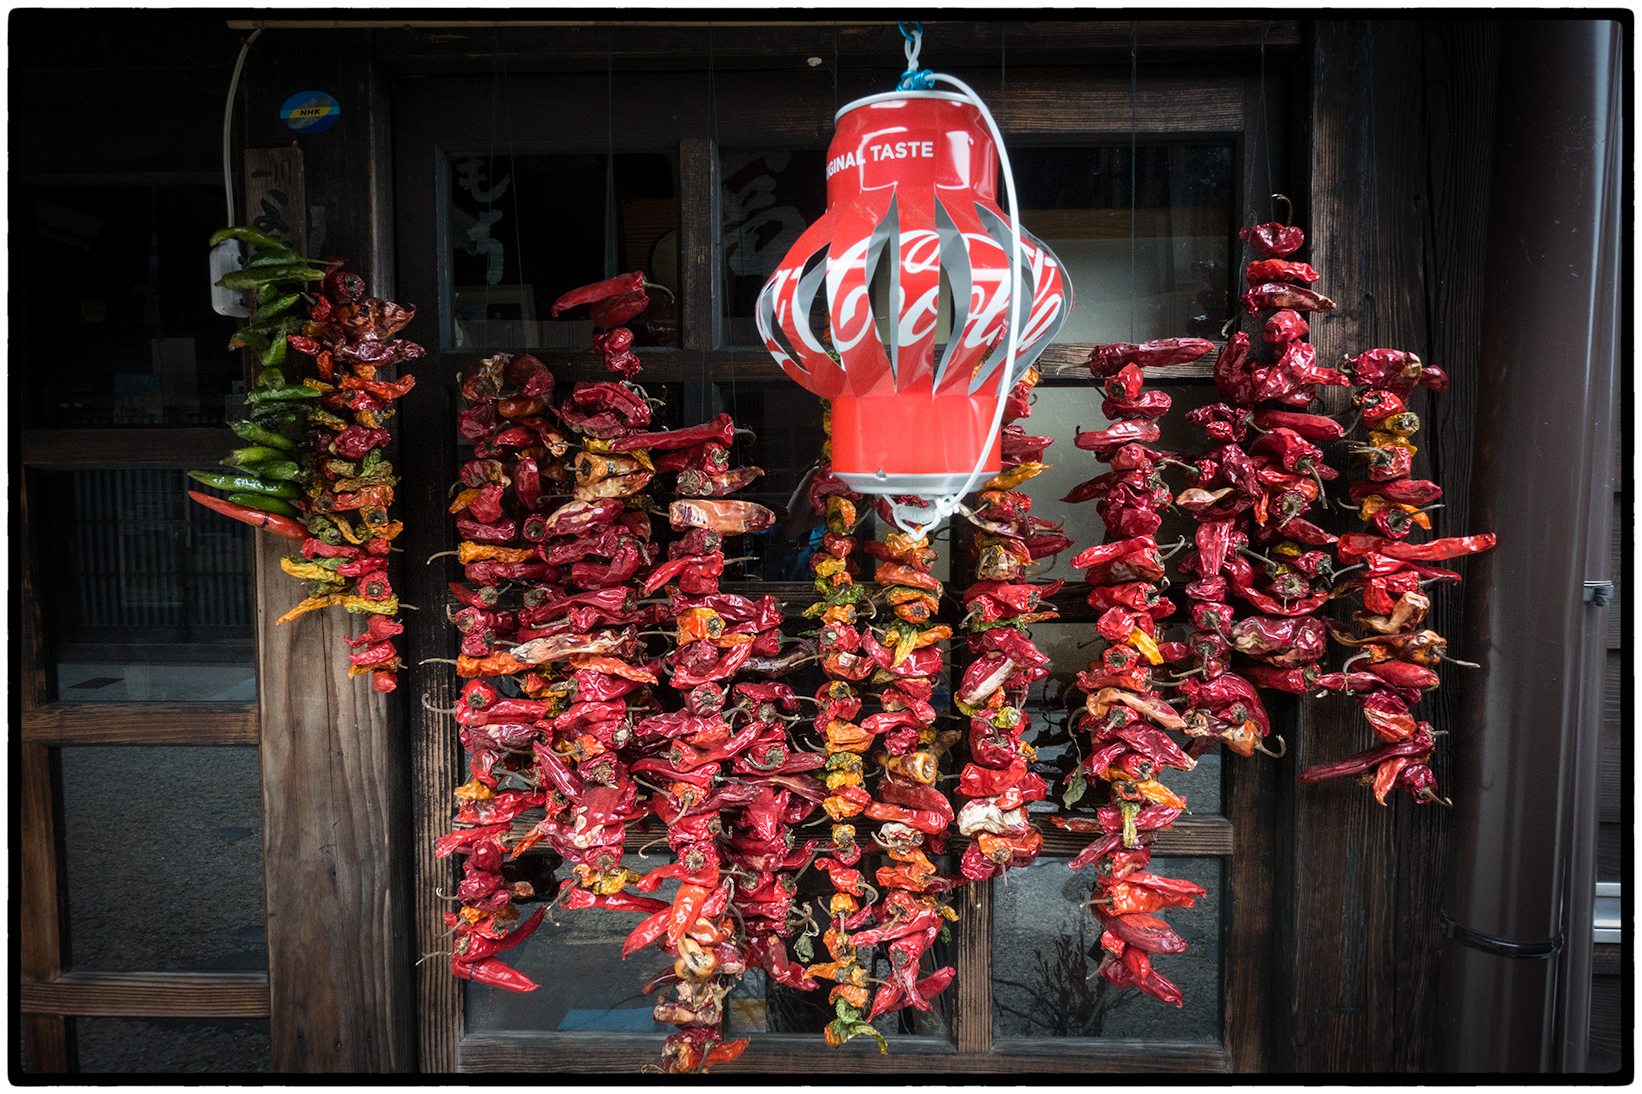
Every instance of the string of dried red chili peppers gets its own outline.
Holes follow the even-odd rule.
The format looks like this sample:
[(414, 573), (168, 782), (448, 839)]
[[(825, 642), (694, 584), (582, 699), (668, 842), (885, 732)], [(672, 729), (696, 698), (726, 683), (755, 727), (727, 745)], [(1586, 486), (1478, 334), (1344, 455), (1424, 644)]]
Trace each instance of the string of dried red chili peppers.
[(1157, 474), (1161, 464), (1172, 456), (1149, 447), (1161, 435), (1155, 419), (1168, 411), (1169, 397), (1160, 392), (1142, 394), (1143, 368), (1192, 361), (1213, 348), (1201, 340), (1172, 340), (1098, 347), (1090, 358), (1091, 375), (1107, 381), (1103, 411), (1115, 423), (1102, 431), (1080, 432), (1074, 443), (1114, 469), (1072, 490), (1068, 501), (1096, 497), (1109, 541), (1076, 555), (1071, 565), (1086, 569), (1090, 606), (1101, 612), (1095, 629), (1107, 643), (1099, 658), (1077, 675), (1077, 686), (1087, 697), (1073, 728), (1089, 736), (1089, 750), (1068, 786), (1066, 801), (1076, 802), (1092, 776), (1108, 783), (1111, 801), (1097, 810), (1095, 819), (1055, 817), (1055, 823), (1070, 830), (1103, 833), (1069, 864), (1072, 869), (1096, 867), (1090, 909), (1102, 927), (1100, 975), (1117, 987), (1136, 987), (1178, 1007), (1184, 1004), (1179, 988), (1151, 966), (1153, 954), (1184, 952), (1186, 942), (1153, 913), (1167, 907), (1192, 907), (1202, 887), (1147, 872), (1153, 832), (1170, 826), (1187, 805), (1157, 778), (1166, 767), (1190, 771), (1196, 764), (1164, 731), (1186, 729), (1187, 723), (1158, 693), (1153, 667), (1186, 656), (1186, 649), (1158, 643), (1158, 622), (1174, 612), (1174, 604), (1159, 594), (1166, 573), (1155, 537), (1170, 493)]
[[(1214, 378), (1222, 402), (1190, 411), (1186, 418), (1202, 427), (1214, 446), (1188, 467), (1195, 484), (1180, 494), (1176, 503), (1197, 521), (1195, 548), (1178, 566), (1197, 579), (1186, 586), (1194, 631), (1186, 642), (1195, 659), (1192, 675), (1180, 681), (1195, 756), (1217, 738), (1241, 755), (1251, 755), (1270, 732), (1270, 721), (1254, 685), (1285, 673), (1314, 681), (1326, 645), (1322, 621), (1314, 615), (1328, 597), (1327, 586), (1314, 590), (1311, 581), (1328, 572), (1330, 535), (1302, 516), (1323, 499), (1323, 480), (1338, 477), (1312, 441), (1340, 435), (1338, 423), (1326, 417), (1256, 407), (1267, 401), (1304, 409), (1314, 398), (1317, 385), (1345, 383), (1341, 374), (1317, 367), (1303, 312), (1331, 311), (1333, 302), (1304, 287), (1319, 277), (1308, 265), (1285, 260), (1304, 243), (1300, 230), (1269, 224), (1240, 232), (1261, 257), (1246, 268), (1245, 311), (1256, 317), (1261, 306), (1278, 309), (1262, 328), (1262, 339), (1274, 347), (1275, 362), (1263, 366), (1251, 358), (1249, 337), (1239, 330), (1229, 338), (1215, 361)], [(1228, 661), (1233, 649), (1258, 663), (1235, 673)], [(1240, 619), (1229, 598), (1234, 595), (1260, 613)], [(1242, 445), (1251, 428), (1260, 435), (1246, 450)]]
[[(1031, 721), (1024, 711), (1031, 683), (1049, 676), (1049, 658), (1035, 647), (1026, 628), (1034, 623), (1059, 618), (1042, 601), (1058, 592), (1064, 582), (1035, 585), (1024, 581), (1026, 567), (1071, 545), (1052, 523), (1030, 515), (1031, 498), (1018, 488), (1049, 467), (1040, 460), (1050, 438), (1026, 436), (1022, 427), (1010, 425), (1001, 436), (1003, 470), (981, 488), (976, 512), (965, 514), (979, 530), (970, 543), (976, 580), (964, 592), (966, 642), (971, 657), (955, 697), (960, 712), (969, 718), (969, 762), (960, 774), (958, 793), (967, 799), (956, 816), (959, 834), (973, 839), (960, 858), (960, 872), (971, 881), (984, 880), (1033, 863), (1042, 847), (1042, 833), (1028, 817), (1026, 804), (1047, 797), (1048, 787), (1042, 777), (1028, 768), (1036, 753), (1022, 738)], [(1031, 369), (1013, 388), (1004, 412), (1006, 422), (1030, 415), (1028, 397), (1039, 376)]]
[[(1358, 391), (1353, 401), (1368, 429), (1368, 443), (1353, 450), (1368, 463), (1368, 478), (1351, 484), (1349, 495), (1376, 534), (1350, 533), (1339, 538), (1338, 559), (1347, 570), (1362, 566), (1365, 571), (1335, 587), (1334, 596), (1361, 594), (1363, 606), (1351, 619), (1367, 636), (1358, 636), (1343, 623), (1331, 619), (1328, 630), (1337, 642), (1357, 649), (1341, 669), (1318, 683), (1350, 693), (1382, 744), (1341, 761), (1315, 765), (1300, 774), (1302, 784), (1348, 776), (1359, 776), (1383, 806), (1391, 789), (1404, 789), (1417, 803), (1442, 802), (1430, 766), (1435, 740), (1429, 723), (1415, 720), (1410, 711), (1424, 691), (1440, 682), (1434, 667), (1447, 658), (1445, 638), (1421, 626), (1432, 602), (1421, 590), (1427, 584), (1460, 580), (1456, 572), (1427, 564), (1492, 548), (1496, 537), (1487, 534), (1410, 544), (1405, 542), (1414, 527), (1431, 528), (1426, 511), (1442, 494), (1435, 482), (1411, 479), (1413, 446), (1410, 440), (1420, 421), (1405, 405), (1417, 385), (1439, 392), (1447, 388), (1447, 374), (1403, 350), (1373, 349), (1350, 359), (1348, 367)], [(1350, 671), (1361, 660), (1365, 672)]]

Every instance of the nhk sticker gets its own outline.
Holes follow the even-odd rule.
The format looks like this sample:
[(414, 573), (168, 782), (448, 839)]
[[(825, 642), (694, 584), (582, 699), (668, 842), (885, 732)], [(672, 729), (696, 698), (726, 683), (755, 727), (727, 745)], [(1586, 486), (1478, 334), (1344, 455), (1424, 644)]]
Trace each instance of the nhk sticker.
[(296, 94), (287, 99), (280, 109), (281, 120), (292, 130), (301, 134), (309, 134), (324, 131), (334, 125), (340, 116), (340, 105), (334, 97), (320, 91), (305, 91)]

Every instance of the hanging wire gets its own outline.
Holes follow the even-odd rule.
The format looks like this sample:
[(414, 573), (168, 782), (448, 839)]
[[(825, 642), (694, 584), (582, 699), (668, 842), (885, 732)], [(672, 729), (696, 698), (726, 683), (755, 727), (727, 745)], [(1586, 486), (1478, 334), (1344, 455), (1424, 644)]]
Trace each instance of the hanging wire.
[(1271, 144), (1268, 121), (1265, 83), (1266, 75), (1266, 50), (1267, 38), (1274, 23), (1268, 22), (1262, 37), (1260, 52), (1260, 81), (1259, 85), (1260, 131), (1266, 167), (1268, 193), (1274, 191)]
[(231, 155), (231, 137), (233, 108), (244, 63), (252, 44), (264, 31), (259, 27), (243, 40), (234, 68), (225, 105), (222, 133), (222, 157), (227, 217), (226, 223), (230, 226), (236, 225), (236, 214), (232, 180)]
[[(709, 118), (715, 128), (708, 171), (714, 190), (722, 187), (721, 170), (722, 152), (718, 145), (716, 118), (716, 77), (714, 62), (711, 21), (707, 26), (709, 57), (707, 97), (709, 108)], [(709, 401), (706, 396), (709, 390), (708, 351), (709, 338), (702, 336), (699, 380), (704, 421)], [(726, 279), (722, 251), (723, 226), (722, 217), (715, 236), (712, 252), (714, 267), (713, 277), (722, 285)]]
[[(520, 178), (515, 159), (515, 143), (511, 121), (511, 99), (506, 62), (501, 63), (502, 97), (505, 114), (505, 136), (508, 149), (510, 189), (513, 207), (513, 224), (515, 239), (515, 259), (521, 293), (526, 282), (522, 238), (519, 192)], [(532, 308), (531, 315), (536, 314)]]
[[(499, 94), (499, 24), (493, 24), (492, 77), (492, 91), (486, 166), (491, 184), (486, 187), (485, 214), (483, 219), (487, 231), (494, 221), (491, 215), (496, 196), (495, 172)], [(483, 321), (486, 341), (490, 338), (489, 323), (492, 282), (487, 269), (482, 296), (484, 317)], [(502, 270), (497, 279), (498, 283), (505, 277), (505, 257)]]
[[(1366, 227), (1374, 228), (1381, 224), (1378, 206), (1379, 184), (1376, 97), (1371, 84), (1368, 93), (1368, 148), (1369, 184), (1365, 188), (1368, 194), (1369, 206)], [(1372, 326), (1369, 332), (1372, 344), (1379, 345), (1377, 330), (1380, 318), (1377, 293), (1382, 283), (1382, 261), (1379, 252), (1382, 248), (1372, 248), (1372, 261), (1373, 278), (1368, 291), (1363, 293), (1374, 306), (1370, 313)], [(1376, 72), (1374, 52), (1376, 36), (1370, 32), (1368, 39), (1367, 72)]]
[(613, 98), (613, 47), (611, 35), (611, 26), (606, 23), (607, 49), (607, 159), (604, 226), (604, 277), (608, 279), (616, 277), (619, 272), (617, 268), (616, 221), (614, 173)]
[(839, 67), (839, 38), (838, 25), (835, 20), (832, 25), (833, 35), (833, 58), (832, 73), (833, 111), (835, 117), (839, 108), (838, 95)]
[[(716, 72), (712, 25), (708, 23), (709, 65), (709, 83), (710, 87), (709, 102), (713, 136), (713, 146), (716, 156), (720, 147), (719, 123), (716, 96)], [(730, 411), (733, 419), (740, 421), (738, 399), (734, 339), (729, 339), (728, 358), (731, 392)], [(722, 227), (715, 242), (716, 265), (721, 272), (724, 268)], [(704, 394), (710, 394), (710, 388)], [(704, 410), (712, 409), (710, 405)]]
[(1129, 310), (1129, 341), (1134, 342), (1136, 335), (1136, 291), (1138, 275), (1137, 260), (1137, 146), (1138, 116), (1137, 111), (1138, 75), (1138, 22), (1131, 23), (1131, 135), (1130, 178), (1131, 218), (1131, 272)]
[(898, 85), (898, 90), (929, 90), (932, 86), (931, 79), (935, 74), (929, 69), (919, 70), (918, 66), (923, 32), (921, 21), (915, 20), (913, 30), (909, 31), (904, 23), (898, 21), (897, 26), (904, 40), (904, 52), (907, 63), (907, 67)]

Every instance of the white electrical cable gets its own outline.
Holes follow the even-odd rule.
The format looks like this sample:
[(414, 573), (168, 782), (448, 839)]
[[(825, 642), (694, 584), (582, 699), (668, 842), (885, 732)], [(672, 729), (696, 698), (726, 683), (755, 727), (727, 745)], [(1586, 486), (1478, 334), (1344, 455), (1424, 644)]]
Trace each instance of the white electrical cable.
[[(1014, 384), (1013, 370), (1019, 347), (1019, 316), (1022, 287), (1021, 267), (1022, 241), (1017, 198), (1011, 166), (1001, 133), (989, 109), (969, 85), (954, 77), (932, 72), (928, 79), (947, 83), (957, 88), (981, 113), (995, 142), (1005, 183), (1011, 233), (1011, 283), (1007, 349), (1000, 373), (996, 412), (978, 460), (964, 485), (954, 493), (934, 498), (929, 509), (905, 506), (887, 498), (894, 523), (909, 535), (920, 539), (942, 521), (955, 514), (962, 499), (974, 486), (981, 475), (994, 441), (1000, 434), (1008, 392)], [(914, 46), (908, 45), (909, 62), (916, 55)]]
[(233, 107), (244, 62), (252, 44), (263, 31), (258, 27), (244, 41), (234, 68), (225, 106), (222, 134), (222, 156), (228, 226), (236, 225), (236, 217), (232, 178), (230, 145)]

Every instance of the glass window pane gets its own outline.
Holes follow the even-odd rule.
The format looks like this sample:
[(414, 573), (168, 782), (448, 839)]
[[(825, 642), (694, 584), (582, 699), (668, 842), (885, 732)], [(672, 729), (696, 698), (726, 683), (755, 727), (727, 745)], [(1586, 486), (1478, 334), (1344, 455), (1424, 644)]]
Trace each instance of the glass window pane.
[[(1022, 225), (1045, 241), (1066, 266), (1076, 291), (1076, 307), (1054, 341), (1084, 343), (1176, 336), (1214, 337), (1232, 308), (1231, 144), (1176, 143), (1145, 145), (1077, 148), (1011, 147)], [(733, 150), (722, 155), (726, 344), (759, 345), (752, 318), (757, 293), (804, 229), (826, 211), (824, 151), (819, 150)]]
[(1141, 144), (1132, 153), (1127, 143), (1120, 146), (1069, 148), (1022, 147), (1009, 149), (1023, 226), (1044, 241), (1063, 263), (1075, 288), (1076, 306), (1054, 341), (1063, 343), (1138, 342), (1169, 335), (1213, 338), (1232, 311), (1232, 145), (1191, 143)]
[(76, 1018), (75, 1023), (78, 1066), (82, 1073), (153, 1072), (222, 1073), (266, 1073), (271, 1071), (270, 1021), (264, 1019), (156, 1018)]
[[(1031, 627), (1031, 639), (1038, 649), (1051, 658), (1052, 677), (1034, 684), (1028, 696), (1027, 711), (1032, 719), (1032, 728), (1023, 738), (1036, 749), (1036, 763), (1056, 765), (1058, 773), (1044, 772), (1051, 785), (1050, 798), (1028, 806), (1032, 814), (1064, 812), (1060, 805), (1065, 791), (1065, 779), (1090, 749), (1088, 735), (1080, 732), (1074, 745), (1065, 730), (1070, 718), (1081, 705), (1086, 695), (1075, 687), (1075, 674), (1086, 669), (1105, 644), (1090, 623), (1041, 623)], [(1191, 772), (1167, 767), (1157, 776), (1168, 788), (1186, 799), (1193, 816), (1212, 816), (1221, 812), (1221, 750), (1216, 748), (1199, 757)], [(1080, 815), (1105, 802), (1106, 784), (1096, 781), (1075, 804)], [(1176, 733), (1175, 741), (1183, 746), (1191, 742)]]
[(60, 749), (72, 964), (80, 968), (125, 971), (250, 971), (267, 970), (258, 753), (254, 747), (132, 746), (73, 746)]
[(445, 260), (454, 297), (446, 312), (454, 318), (450, 344), (457, 349), (535, 349), (578, 352), (588, 350), (593, 328), (586, 305), (552, 319), (549, 309), (564, 292), (636, 269), (667, 290), (649, 289), (651, 304), (630, 326), (637, 346), (678, 345), (678, 216), (673, 155), (666, 153), (587, 153), (560, 155), (451, 155), (446, 228), (451, 249)]
[(1180, 1010), (1136, 989), (1118, 990), (1095, 972), (1100, 962), (1099, 939), (1103, 929), (1083, 904), (1091, 896), (1092, 878), (1066, 870), (1067, 859), (1042, 858), (1027, 869), (1010, 871), (1007, 886), (994, 883), (994, 1037), (1068, 1037), (1219, 1042), (1221, 1025), (1219, 954), (1222, 864), (1219, 858), (1158, 857), (1152, 861), (1152, 872), (1197, 883), (1209, 891), (1190, 908), (1170, 908), (1158, 914), (1189, 944), (1185, 954), (1155, 956), (1154, 968), (1181, 988), (1185, 1004)]
[(65, 701), (255, 701), (253, 529), (190, 501), (185, 491), (197, 485), (180, 470), (83, 470), (51, 476), (52, 565), (58, 577), (48, 585), (48, 616), (56, 630), (58, 698)]
[(22, 186), (13, 191), (11, 346), (26, 396), (23, 414), (28, 426), (194, 425), (224, 422), (226, 400), (236, 411), (244, 384), (240, 354), (227, 348), (238, 321), (211, 310), (208, 239), (226, 216), (221, 185), (83, 186)]
[[(651, 1014), (663, 991), (642, 992), (650, 977), (672, 968), (669, 960), (652, 946), (624, 962), (620, 951), (627, 936), (645, 918), (641, 913), (587, 909), (555, 911), (530, 938), (506, 954), (505, 962), (541, 985), (540, 990), (520, 994), (470, 982), (466, 987), (469, 1030), (586, 1030), (673, 1033), (674, 1027), (655, 1023)], [(725, 1002), (728, 1033), (735, 1035), (764, 1032), (817, 1034), (836, 1014), (826, 998), (833, 984), (821, 980), (816, 991), (798, 992), (775, 983), (754, 967), (738, 978)], [(950, 993), (939, 998), (930, 1012), (904, 1011), (882, 1017), (875, 1025), (885, 1036), (946, 1036), (950, 1021)], [(826, 921), (825, 901), (833, 892), (826, 874), (811, 869), (800, 876), (793, 917), (800, 917), (806, 904), (819, 924)], [(938, 941), (924, 959), (922, 976), (953, 960), (949, 944)], [(623, 866), (642, 872), (671, 860), (652, 852), (647, 860), (625, 854)], [(892, 973), (881, 954), (867, 975), (886, 981)], [(555, 879), (532, 875), (538, 894), (557, 891)], [(668, 879), (652, 896), (671, 902), (678, 883)], [(943, 873), (953, 872), (957, 865), (951, 857), (930, 857)], [(867, 855), (859, 866), (868, 876), (883, 860)], [(829, 960), (819, 936), (813, 939), (815, 961)], [(551, 857), (533, 853), (523, 858), (551, 862)], [(789, 959), (797, 960), (789, 940)]]
[(826, 211), (825, 152), (819, 149), (789, 150), (725, 150), (721, 157), (721, 185), (724, 295), (724, 344), (735, 346), (761, 346), (753, 318), (756, 299), (761, 287), (805, 229)]
[[(1031, 416), (1018, 421), (1028, 435), (1053, 437), (1043, 459), (1052, 467), (1029, 480), (1022, 488), (1033, 500), (1032, 515), (1058, 522), (1065, 518), (1064, 532), (1075, 545), (1034, 576), (1038, 582), (1061, 577), (1070, 583), (1083, 580), (1083, 572), (1068, 565), (1076, 553), (1102, 542), (1106, 533), (1095, 500), (1067, 504), (1063, 499), (1078, 485), (1112, 470), (1110, 465), (1096, 460), (1093, 454), (1076, 448), (1073, 440), (1080, 431), (1099, 430), (1113, 424), (1100, 413), (1104, 394), (1094, 382), (1067, 384), (1043, 384), (1036, 388)], [(1171, 412), (1157, 421), (1162, 434), (1152, 447), (1168, 452), (1193, 453), (1207, 448), (1202, 430), (1186, 421), (1187, 411), (1219, 401), (1213, 385), (1204, 383), (1185, 385), (1160, 383), (1149, 379), (1145, 391), (1161, 391), (1171, 396)], [(1164, 522), (1155, 535), (1160, 545), (1195, 536), (1196, 524), (1186, 514), (1164, 510)], [(1189, 476), (1179, 467), (1164, 467), (1163, 478), (1177, 494), (1191, 483)], [(1185, 601), (1176, 589), (1176, 604)]]

